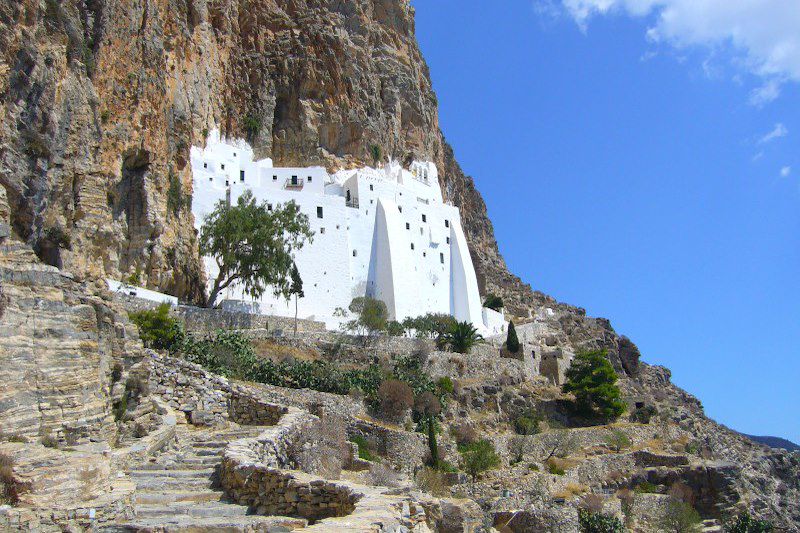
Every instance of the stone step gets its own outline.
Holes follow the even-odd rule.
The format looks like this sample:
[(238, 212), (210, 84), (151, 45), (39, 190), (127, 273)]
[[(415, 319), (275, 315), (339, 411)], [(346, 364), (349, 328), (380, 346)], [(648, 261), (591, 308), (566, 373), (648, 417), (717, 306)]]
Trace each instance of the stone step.
[(178, 465), (204, 465), (207, 467), (219, 464), (222, 462), (222, 458), (218, 455), (211, 456), (187, 457), (179, 460)]
[(131, 533), (135, 532), (184, 533), (251, 533), (255, 532), (284, 533), (307, 526), (307, 521), (300, 519), (285, 517), (276, 517), (254, 516), (249, 516), (207, 518), (203, 517), (178, 516), (169, 519), (159, 518), (137, 520), (124, 524), (108, 526), (101, 529), (104, 533)]
[(215, 465), (221, 462), (218, 458), (216, 461), (211, 463), (205, 462), (181, 463), (168, 464), (150, 463), (136, 467), (136, 471), (145, 471), (174, 470), (211, 470), (213, 473)]
[(176, 502), (162, 505), (154, 504), (136, 505), (136, 514), (137, 518), (147, 518), (161, 516), (176, 516), (181, 515), (211, 517), (240, 516), (248, 515), (248, 508), (245, 506), (219, 501), (202, 503), (190, 502)]
[(193, 451), (194, 454), (201, 457), (208, 456), (220, 457), (224, 451), (224, 448), (201, 448)]
[(141, 494), (144, 491), (200, 490), (213, 488), (214, 484), (213, 480), (204, 477), (192, 478), (177, 478), (158, 476), (156, 477), (144, 477), (135, 479), (137, 494)]
[(222, 491), (208, 490), (196, 490), (194, 491), (137, 491), (135, 494), (135, 500), (137, 505), (156, 504), (167, 504), (177, 502), (201, 502), (220, 501), (223, 496)]
[(189, 469), (185, 470), (175, 469), (158, 469), (130, 470), (128, 473), (132, 479), (164, 477), (169, 478), (184, 478), (211, 479), (215, 472), (215, 468), (209, 468), (205, 469)]

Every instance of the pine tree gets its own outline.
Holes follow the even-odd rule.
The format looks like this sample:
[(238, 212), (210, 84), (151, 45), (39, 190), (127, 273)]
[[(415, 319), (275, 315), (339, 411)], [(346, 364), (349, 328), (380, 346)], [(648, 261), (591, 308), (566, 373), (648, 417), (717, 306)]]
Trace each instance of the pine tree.
[(518, 353), (520, 349), (520, 345), (513, 321), (510, 320), (507, 335), (506, 346), (509, 352), (514, 353)]
[(302, 279), (297, 268), (296, 264), (293, 264), (291, 274), (291, 282), (290, 284), (289, 293), (295, 297), (295, 307), (294, 330), (295, 337), (297, 333), (298, 298), (304, 297), (303, 284)]
[(577, 354), (566, 373), (567, 380), (563, 386), (564, 393), (574, 393), (576, 411), (583, 415), (597, 417), (606, 420), (613, 420), (625, 411), (625, 404), (621, 397), (620, 391), (616, 384), (617, 376), (607, 357), (605, 349)]

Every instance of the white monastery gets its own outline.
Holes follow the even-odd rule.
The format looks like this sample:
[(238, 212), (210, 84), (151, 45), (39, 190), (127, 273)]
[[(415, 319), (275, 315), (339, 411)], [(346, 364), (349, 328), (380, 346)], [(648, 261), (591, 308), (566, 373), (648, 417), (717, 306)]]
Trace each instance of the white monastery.
[[(293, 168), (275, 168), (270, 159), (254, 161), (252, 149), (242, 140), (230, 141), (220, 138), (218, 131), (212, 131), (204, 148), (192, 147), (193, 197), (192, 209), (198, 231), (205, 217), (220, 200), (235, 203), (244, 190), (250, 190), (258, 202), (267, 201), (268, 208), (293, 200), (309, 218), (315, 238), (296, 253), (295, 261), (303, 281), (304, 297), (298, 301), (298, 317), (324, 321), (330, 327), (336, 327), (342, 319), (334, 315), (337, 308), (346, 309), (354, 297), (368, 296), (385, 301), (391, 318), (400, 321), (430, 312), (450, 314), (460, 321), (470, 321), (485, 336), (505, 331), (503, 314), (482, 307), (474, 267), (468, 250), (457, 207), (444, 203), (435, 164), (415, 161), (408, 170), (393, 162), (380, 169), (365, 168), (338, 172), (330, 176), (323, 167)], [(294, 316), (294, 302), (275, 296), (268, 290), (258, 302), (253, 302), (243, 295), (240, 288), (233, 285), (221, 293), (224, 308), (244, 307), (265, 314)], [(214, 259), (204, 258), (209, 279), (213, 280), (219, 272)]]

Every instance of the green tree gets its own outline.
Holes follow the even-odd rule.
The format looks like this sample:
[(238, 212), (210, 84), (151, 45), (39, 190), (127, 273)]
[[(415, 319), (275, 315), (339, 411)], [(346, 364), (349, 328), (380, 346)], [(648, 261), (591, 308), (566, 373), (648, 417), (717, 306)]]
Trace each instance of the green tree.
[(299, 212), (299, 207), (293, 202), (278, 206), (271, 212), (265, 202), (258, 204), (249, 189), (239, 197), (236, 205), (230, 206), (223, 201), (219, 202), (212, 213), (206, 216), (200, 235), (200, 254), (212, 257), (216, 261), (219, 271), (208, 299), (208, 305), (213, 306), (220, 292), (233, 283), (241, 284), (244, 294), (256, 299), (266, 291), (267, 286), (273, 286), (274, 294), (285, 296), (288, 300), (294, 252), (313, 239), (307, 216)]
[(726, 526), (726, 531), (730, 533), (769, 533), (774, 530), (774, 526), (768, 521), (755, 519), (747, 512), (742, 513), (734, 521)]
[(504, 304), (502, 298), (490, 292), (486, 297), (483, 306), (487, 308), (491, 309), (495, 311), (499, 311), (503, 308)]
[(518, 353), (520, 349), (520, 345), (516, 331), (512, 320), (511, 322), (510, 320), (507, 334), (506, 347), (511, 353)]
[(579, 509), (579, 524), (581, 533), (621, 533), (625, 530), (622, 522), (614, 516), (592, 511), (587, 509)]
[(366, 339), (387, 329), (388, 311), (385, 302), (367, 296), (354, 298), (347, 309), (355, 316), (350, 320), (345, 322), (343, 326), (346, 331), (349, 331)]
[(294, 331), (294, 335), (297, 335), (298, 305), (298, 299), (304, 296), (303, 284), (302, 279), (297, 268), (296, 263), (293, 263), (290, 278), (289, 294), (294, 296), (295, 302)]
[(623, 431), (618, 429), (613, 431), (605, 437), (605, 442), (609, 448), (618, 453), (623, 449), (627, 448), (631, 445), (631, 441)]
[(598, 417), (604, 420), (613, 420), (623, 413), (625, 409), (625, 404), (621, 399), (620, 391), (616, 384), (617, 376), (606, 356), (606, 350), (599, 350), (577, 354), (566, 373), (566, 381), (563, 386), (563, 392), (574, 394), (576, 411), (584, 416)]
[(700, 532), (702, 520), (698, 512), (689, 504), (673, 498), (668, 504), (666, 512), (662, 518), (660, 524), (663, 531), (674, 533), (691, 533)]
[(401, 323), (394, 320), (387, 321), (386, 332), (391, 336), (395, 336), (402, 337), (405, 332), (405, 328)]
[(137, 325), (142, 343), (148, 348), (167, 350), (172, 353), (178, 350), (185, 336), (183, 326), (180, 320), (170, 314), (170, 304), (163, 303), (154, 310), (146, 310), (129, 313), (131, 320)]
[(483, 337), (478, 333), (476, 329), (471, 323), (465, 321), (463, 322), (457, 322), (444, 337), (445, 342), (450, 346), (453, 351), (464, 354), (468, 353), (473, 346), (483, 341)]
[(415, 400), (414, 409), (426, 426), (429, 450), (431, 457), (431, 466), (438, 469), (439, 463), (439, 459), (438, 444), (436, 438), (436, 417), (441, 413), (442, 407), (438, 398), (431, 391), (426, 391), (418, 395)]
[(381, 161), (382, 157), (382, 151), (379, 145), (374, 144), (370, 146), (370, 154), (372, 158), (374, 167), (377, 167), (377, 164)]
[(464, 471), (468, 473), (472, 478), (474, 483), (477, 479), (478, 475), (500, 464), (500, 458), (496, 452), (491, 442), (485, 439), (463, 446), (461, 450)]

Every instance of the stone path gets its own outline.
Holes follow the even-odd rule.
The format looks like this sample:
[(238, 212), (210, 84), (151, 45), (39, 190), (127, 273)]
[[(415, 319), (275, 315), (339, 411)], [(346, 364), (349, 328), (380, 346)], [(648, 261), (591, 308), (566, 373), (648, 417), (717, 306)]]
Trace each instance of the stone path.
[(214, 531), (227, 533), (264, 531), (275, 532), (288, 531), (306, 526), (305, 520), (295, 518), (251, 515), (246, 506), (226, 502), (222, 491), (217, 484), (217, 467), (221, 463), (223, 450), (230, 441), (256, 435), (265, 428), (259, 427), (236, 427), (220, 431), (180, 427), (177, 431), (178, 444), (176, 448), (165, 452), (145, 464), (135, 466), (128, 471), (131, 480), (136, 483), (135, 502), (135, 518), (125, 523), (106, 527), (102, 531), (113, 532), (174, 532)]

